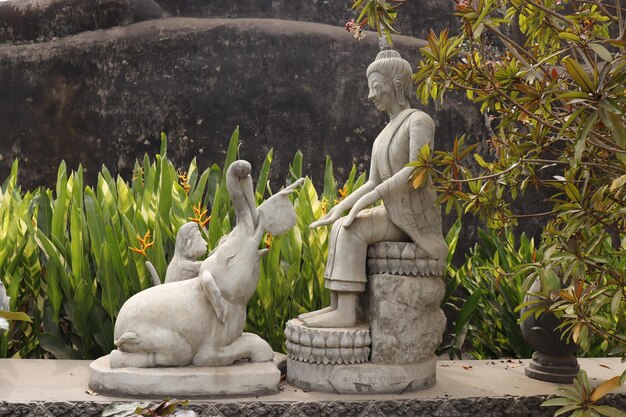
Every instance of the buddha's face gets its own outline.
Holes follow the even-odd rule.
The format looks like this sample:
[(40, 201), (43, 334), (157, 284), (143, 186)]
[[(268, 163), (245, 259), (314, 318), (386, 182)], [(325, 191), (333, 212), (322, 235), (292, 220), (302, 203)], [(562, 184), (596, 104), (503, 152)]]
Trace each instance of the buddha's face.
[(397, 101), (396, 94), (392, 83), (385, 79), (383, 75), (377, 72), (373, 72), (369, 75), (368, 80), (369, 90), (368, 99), (374, 103), (379, 110), (388, 112), (391, 110), (393, 101)]

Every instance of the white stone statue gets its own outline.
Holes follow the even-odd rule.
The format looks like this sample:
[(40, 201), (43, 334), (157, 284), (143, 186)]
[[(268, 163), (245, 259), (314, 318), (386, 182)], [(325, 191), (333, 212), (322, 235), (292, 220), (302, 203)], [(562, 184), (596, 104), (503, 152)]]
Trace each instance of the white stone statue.
[[(410, 65), (394, 50), (382, 50), (367, 70), (369, 98), (379, 110), (389, 113), (390, 121), (373, 143), (369, 180), (365, 184), (335, 206), (321, 219), (309, 225), (315, 227), (333, 224), (325, 274), (327, 287), (331, 292), (331, 306), (314, 312), (304, 314), (299, 317), (308, 327), (350, 327), (356, 324), (356, 307), (358, 294), (365, 290), (367, 280), (366, 267), (368, 246), (383, 241), (412, 241), (425, 253), (425, 257), (439, 263), (444, 262), (448, 251), (442, 233), (442, 223), (440, 209), (435, 203), (436, 196), (430, 182), (420, 189), (414, 189), (408, 180), (412, 169), (404, 165), (415, 160), (419, 150), (427, 144), (433, 149), (434, 135), (434, 122), (425, 112), (410, 108), (409, 101), (412, 90), (412, 71)], [(367, 208), (381, 200), (383, 205)], [(349, 209), (349, 214), (345, 217), (340, 216)]]
[(230, 234), (222, 238), (215, 250), (200, 264), (195, 278), (188, 279), (197, 264), (193, 262), (195, 256), (206, 249), (196, 226), (183, 226), (187, 231), (177, 239), (177, 252), (180, 257), (173, 260), (180, 269), (174, 272), (168, 267), (166, 283), (145, 290), (128, 299), (119, 312), (114, 331), (116, 350), (111, 352), (109, 362), (111, 368), (133, 367), (222, 366), (244, 359), (254, 362), (271, 361), (274, 355), (268, 343), (256, 335), (243, 332), (246, 315), (246, 304), (255, 291), (259, 277), (259, 260), (266, 251), (257, 249), (265, 231), (277, 236), (287, 231), (296, 223), (295, 210), (287, 197), (303, 180), (298, 181), (271, 197), (257, 208), (255, 204), (249, 162), (236, 160), (229, 168), (227, 174), (227, 185), (236, 213), (236, 225)]
[[(168, 265), (165, 280), (166, 283), (180, 281), (197, 277), (199, 273), (202, 262), (196, 260), (207, 253), (207, 243), (203, 238), (197, 223), (193, 222), (187, 222), (177, 232), (175, 244), (175, 252), (173, 257)], [(154, 285), (160, 285), (161, 283), (155, 268), (150, 261), (146, 261), (146, 266), (151, 275)]]

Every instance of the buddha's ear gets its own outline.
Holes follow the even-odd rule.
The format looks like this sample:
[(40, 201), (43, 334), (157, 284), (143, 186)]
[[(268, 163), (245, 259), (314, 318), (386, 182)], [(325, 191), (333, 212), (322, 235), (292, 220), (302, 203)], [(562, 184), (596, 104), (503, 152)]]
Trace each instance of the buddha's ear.
[(399, 104), (403, 105), (406, 104), (405, 98), (404, 95), (403, 74), (398, 74), (394, 76), (393, 81), (394, 87)]

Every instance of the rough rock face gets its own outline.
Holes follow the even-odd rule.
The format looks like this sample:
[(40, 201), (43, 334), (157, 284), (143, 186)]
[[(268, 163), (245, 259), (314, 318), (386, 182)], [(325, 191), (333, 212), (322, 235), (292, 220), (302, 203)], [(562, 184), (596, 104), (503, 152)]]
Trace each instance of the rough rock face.
[(361, 296), (361, 302), (367, 305), (365, 320), (370, 324), (372, 341), (371, 363), (392, 364), (406, 364), (415, 363), (430, 358), (441, 342), (446, 323), (445, 315), (439, 306), (445, 292), (445, 285), (442, 277), (432, 276), (408, 277), (388, 274), (368, 275), (368, 291)]
[[(365, 69), (377, 52), (375, 35), (359, 43), (342, 29), (314, 23), (251, 19), (222, 20), (214, 19), (172, 18), (134, 24), (125, 27), (86, 33), (35, 45), (6, 45), (0, 47), (0, 111), (4, 134), (0, 139), (2, 159), (0, 174), (6, 175), (12, 158), (21, 158), (22, 185), (31, 186), (39, 183), (52, 184), (59, 161), (64, 157), (73, 169), (80, 163), (87, 169), (86, 179), (93, 182), (101, 164), (128, 175), (136, 158), (158, 149), (159, 132), (165, 131), (170, 139), (170, 157), (182, 165), (197, 156), (202, 167), (221, 160), (229, 137), (236, 126), (240, 125), (242, 142), (241, 157), (249, 159), (258, 170), (269, 148), (275, 147), (273, 175), (283, 177), (296, 150), (301, 149), (305, 156), (305, 172), (321, 182), (325, 155), (330, 155), (343, 179), (353, 162), (366, 170), (372, 141), (385, 124), (385, 117), (367, 99)], [(479, 112), (468, 112), (462, 101), (451, 100), (440, 109), (429, 109), (438, 124), (438, 147), (448, 147), (455, 135), (465, 133), (478, 140), (484, 133)], [(397, 37), (396, 46), (410, 62), (417, 62), (419, 42), (411, 38)]]
[[(287, 0), (155, 0), (172, 16), (240, 18), (275, 18), (322, 23), (339, 27), (344, 25), (346, 21), (355, 17), (355, 13), (351, 10), (352, 0), (309, 0), (303, 1)], [(421, 0), (410, 1), (398, 8), (399, 15), (395, 28), (404, 35), (425, 38), (430, 29), (438, 31), (448, 28), (454, 31), (458, 25), (457, 20), (453, 15), (456, 5), (455, 0)]]
[(164, 11), (152, 0), (14, 0), (0, 3), (0, 42), (42, 41), (88, 31), (126, 25), (131, 23), (163, 17)]

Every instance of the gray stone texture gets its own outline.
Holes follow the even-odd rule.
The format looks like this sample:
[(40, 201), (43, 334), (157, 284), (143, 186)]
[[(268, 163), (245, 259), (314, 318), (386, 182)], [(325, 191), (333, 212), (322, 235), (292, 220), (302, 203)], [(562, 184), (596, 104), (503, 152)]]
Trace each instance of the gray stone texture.
[[(356, 18), (355, 13), (351, 10), (352, 0), (309, 0), (305, 1), (281, 0), (156, 0), (170, 15), (177, 16), (244, 18), (271, 18), (322, 23), (334, 26), (343, 26), (348, 20)], [(455, 0), (422, 0), (418, 1), (410, 1), (398, 8), (399, 16), (395, 28), (403, 35), (425, 38), (430, 29), (437, 31), (449, 28), (453, 31), (458, 27), (457, 20), (453, 15), (456, 4)]]
[(0, 3), (0, 42), (41, 42), (82, 32), (127, 25), (131, 23), (164, 17), (165, 13), (162, 8), (152, 0), (14, 0)]
[[(231, 132), (240, 125), (242, 158), (249, 160), (258, 171), (269, 148), (275, 149), (271, 178), (274, 183), (283, 181), (296, 150), (304, 152), (304, 173), (321, 186), (326, 154), (332, 158), (337, 179), (344, 182), (353, 163), (363, 172), (369, 165), (368, 155), (373, 139), (387, 121), (367, 99), (366, 68), (378, 51), (376, 34), (369, 32), (365, 40), (357, 42), (342, 28), (345, 21), (355, 16), (349, 9), (350, 1), (228, 0), (104, 0), (96, 2), (85, 0), (15, 0), (0, 4), (0, 127), (0, 179), (7, 177), (13, 159), (20, 159), (20, 183), (25, 189), (54, 183), (58, 164), (64, 159), (72, 170), (83, 164), (86, 182), (93, 184), (103, 163), (112, 172), (130, 179), (135, 159), (158, 152), (161, 131), (169, 136), (168, 157), (182, 169), (196, 156), (201, 169), (222, 161)], [(478, 153), (490, 155), (483, 115), (460, 94), (447, 94), (445, 103), (432, 103), (423, 109), (435, 119), (437, 149), (451, 149), (455, 135), (467, 134), (467, 143), (479, 142)], [(410, 1), (402, 7), (397, 28), (406, 35), (425, 39), (429, 30), (458, 29), (453, 0)], [(416, 67), (422, 43), (414, 38), (397, 36), (394, 43), (403, 56)], [(459, 246), (459, 254), (475, 239), (474, 219), (467, 219)], [(518, 202), (519, 211), (546, 211), (530, 198)], [(171, 16), (186, 16), (202, 18), (174, 18), (135, 22), (159, 17), (161, 9)], [(531, 233), (538, 231), (537, 218), (526, 221), (525, 229)], [(444, 231), (452, 220), (444, 220)]]
[(431, 387), (435, 384), (436, 372), (436, 360), (434, 356), (417, 363), (400, 365), (396, 364), (382, 364), (364, 363), (344, 365), (329, 365), (309, 363), (291, 359), (287, 359), (287, 381), (292, 384), (305, 390), (343, 394), (400, 394)]
[(439, 307), (445, 288), (442, 278), (430, 276), (407, 277), (388, 274), (368, 275), (368, 289), (361, 297), (363, 320), (370, 324), (372, 341), (371, 362), (378, 364), (411, 364), (431, 357), (436, 348), (441, 342), (446, 323), (445, 315)]
[(222, 397), (228, 395), (256, 395), (269, 394), (277, 392), (281, 374), (274, 362), (253, 363), (243, 362), (228, 366), (216, 367), (168, 367), (146, 368), (127, 368), (111, 369), (109, 362), (109, 354), (92, 362), (90, 366), (89, 388), (99, 393), (127, 397), (148, 397), (152, 398), (169, 397), (185, 398), (190, 397)]
[[(437, 384), (430, 389), (395, 395), (340, 395), (329, 393), (304, 392), (285, 382), (281, 383), (279, 392), (270, 396), (192, 401), (190, 408), (202, 416), (227, 417), (243, 416), (252, 417), (310, 416), (315, 417), (346, 416), (402, 416), (447, 417), (460, 415), (465, 417), (484, 416), (517, 417), (522, 416), (545, 417), (553, 416), (557, 407), (539, 407), (545, 399), (559, 394), (558, 385), (530, 379), (524, 375), (524, 366), (529, 360), (517, 361), (508, 360), (475, 361), (437, 361)], [(0, 416), (36, 416), (75, 417), (100, 416), (107, 405), (120, 399), (95, 394), (86, 389), (89, 373), (89, 361), (0, 359)], [(581, 367), (587, 371), (590, 381), (597, 384), (616, 375), (624, 367), (619, 358), (581, 358)], [(626, 410), (626, 385), (602, 398), (601, 402)]]
[[(476, 416), (527, 417), (552, 417), (558, 407), (543, 407), (539, 405), (549, 397), (545, 395), (521, 397), (480, 397), (449, 399), (445, 398), (398, 400), (377, 400), (351, 401), (345, 400), (323, 401), (282, 402), (222, 400), (210, 402), (192, 402), (187, 408), (204, 417), (263, 417), (267, 416), (284, 417), (369, 417), (373, 416), (420, 417), (472, 417)], [(0, 402), (0, 416), (92, 417), (100, 417), (108, 402), (87, 401), (83, 402), (77, 401), (68, 402), (60, 401), (34, 402)], [(626, 406), (626, 394), (613, 395), (609, 394), (599, 402), (623, 410)]]

